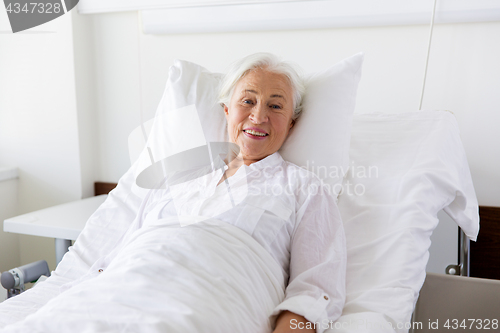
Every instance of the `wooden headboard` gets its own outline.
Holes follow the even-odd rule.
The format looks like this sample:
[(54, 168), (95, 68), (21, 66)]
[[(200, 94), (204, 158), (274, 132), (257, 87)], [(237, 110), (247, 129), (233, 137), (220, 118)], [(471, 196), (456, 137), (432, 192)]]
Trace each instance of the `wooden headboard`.
[(475, 277), (494, 279), (500, 279), (500, 207), (479, 206), (480, 224), (480, 231), (476, 242), (470, 242), (470, 276)]
[(94, 185), (94, 195), (97, 196), (103, 194), (107, 194), (117, 186), (117, 183), (99, 182), (95, 182)]

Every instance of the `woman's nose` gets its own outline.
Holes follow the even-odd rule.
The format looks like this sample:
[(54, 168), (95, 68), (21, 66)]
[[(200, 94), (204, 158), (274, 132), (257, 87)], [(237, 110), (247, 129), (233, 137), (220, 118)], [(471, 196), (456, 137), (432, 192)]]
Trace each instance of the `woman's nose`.
[(267, 122), (268, 118), (267, 111), (264, 105), (258, 104), (252, 110), (252, 112), (250, 116), (250, 120), (257, 124)]

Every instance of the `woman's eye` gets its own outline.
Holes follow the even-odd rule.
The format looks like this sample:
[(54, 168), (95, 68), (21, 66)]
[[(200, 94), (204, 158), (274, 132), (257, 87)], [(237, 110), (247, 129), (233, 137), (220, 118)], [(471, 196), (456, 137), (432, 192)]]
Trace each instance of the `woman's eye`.
[(271, 105), (271, 108), (276, 109), (281, 109), (281, 106), (279, 105)]
[(250, 100), (243, 100), (243, 103), (246, 104), (252, 104), (252, 101)]

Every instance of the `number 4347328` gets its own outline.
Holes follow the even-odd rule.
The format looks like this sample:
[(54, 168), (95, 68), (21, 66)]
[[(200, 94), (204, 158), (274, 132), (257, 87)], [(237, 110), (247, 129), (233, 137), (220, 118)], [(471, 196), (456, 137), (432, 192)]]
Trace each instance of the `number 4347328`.
[(50, 14), (54, 13), (56, 14), (60, 13), (63, 9), (60, 3), (26, 3), (23, 5), (19, 3), (9, 3), (6, 8), (7, 13), (16, 13), (14, 14), (23, 13), (38, 13), (43, 14), (41, 13)]
[(474, 328), (477, 329), (483, 329), (487, 330), (492, 329), (497, 330), (499, 326), (498, 319), (492, 319), (494, 320), (487, 319), (481, 320), (483, 319), (464, 319), (460, 322), (456, 319), (448, 319), (443, 326), (448, 329), (459, 329), (457, 328), (470, 329)]

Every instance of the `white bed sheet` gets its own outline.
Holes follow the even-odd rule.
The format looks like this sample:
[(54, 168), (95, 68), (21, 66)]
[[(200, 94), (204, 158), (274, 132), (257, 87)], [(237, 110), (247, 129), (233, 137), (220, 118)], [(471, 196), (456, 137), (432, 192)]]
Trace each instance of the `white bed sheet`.
[(478, 205), (464, 149), (461, 140), (457, 122), (452, 113), (445, 111), (418, 111), (395, 114), (359, 114), (354, 117), (351, 142), (351, 169), (344, 179), (344, 191), (339, 198), (339, 207), (346, 232), (348, 259), (346, 280), (347, 296), (342, 315), (337, 326), (329, 332), (407, 332), (414, 306), (425, 278), (425, 269), (429, 256), (430, 238), (439, 221), (437, 217), (438, 212), (445, 209), (470, 238), (475, 240), (479, 229)]
[(137, 230), (110, 265), (96, 277), (82, 282), (52, 299), (41, 309), (23, 321), (5, 327), (2, 333), (25, 332), (248, 332), (271, 332), (275, 318), (270, 316), (274, 309), (284, 298), (284, 280), (280, 266), (268, 252), (249, 235), (240, 229), (218, 220), (212, 219), (184, 227), (179, 226), (178, 218), (158, 220), (157, 224)]
[(20, 295), (0, 303), (0, 328), (20, 320), (33, 313), (39, 309), (51, 299), (59, 294), (59, 289), (63, 284), (77, 279), (87, 273), (93, 263), (98, 259), (111, 251), (126, 231), (136, 216), (142, 201), (147, 191), (135, 186), (134, 165), (120, 180), (116, 189), (111, 192), (106, 200), (90, 218), (74, 245), (69, 249), (56, 269), (46, 281)]

